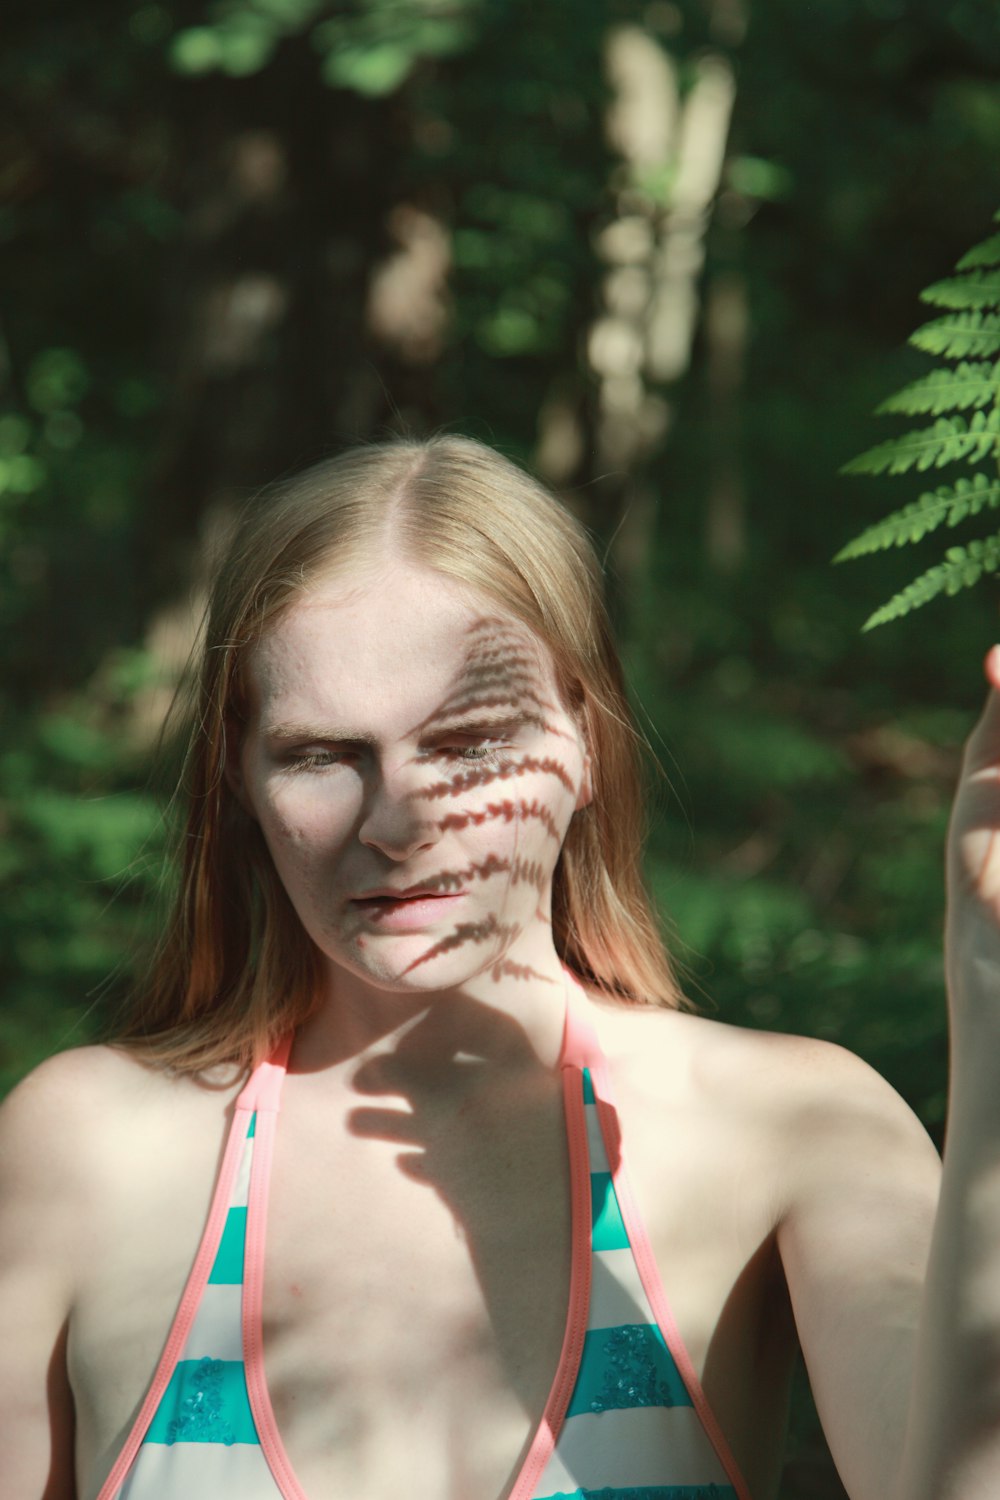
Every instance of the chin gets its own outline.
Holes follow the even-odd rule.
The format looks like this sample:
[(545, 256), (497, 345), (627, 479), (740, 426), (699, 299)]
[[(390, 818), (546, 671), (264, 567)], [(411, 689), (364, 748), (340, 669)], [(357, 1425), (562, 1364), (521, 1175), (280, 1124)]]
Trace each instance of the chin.
[(493, 942), (475, 941), (455, 933), (442, 938), (426, 935), (389, 940), (366, 938), (364, 951), (328, 955), (336, 984), (336, 972), (341, 969), (377, 989), (398, 994), (424, 994), (459, 988), (483, 975), (498, 971), (505, 961), (506, 946)]

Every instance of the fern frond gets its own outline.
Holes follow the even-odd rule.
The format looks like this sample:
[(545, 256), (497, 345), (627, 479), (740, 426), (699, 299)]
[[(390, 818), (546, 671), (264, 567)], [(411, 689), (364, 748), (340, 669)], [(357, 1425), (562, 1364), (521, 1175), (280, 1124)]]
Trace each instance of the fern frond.
[(866, 451), (843, 466), (841, 473), (848, 474), (904, 473), (915, 467), (920, 472), (932, 467), (940, 468), (951, 462), (966, 459), (978, 461), (1000, 445), (1000, 408), (995, 408), (987, 414), (978, 410), (967, 423), (962, 417), (940, 418), (930, 427), (915, 430), (888, 440)]
[(940, 415), (944, 412), (986, 407), (1000, 396), (1000, 361), (995, 366), (986, 361), (960, 363), (955, 369), (941, 368), (898, 391), (876, 408), (877, 414), (894, 413)]
[(1000, 265), (1000, 233), (993, 235), (971, 249), (957, 262), (956, 269), (962, 271), (979, 267)]
[(933, 284), (920, 293), (921, 300), (933, 305), (954, 309), (974, 308), (983, 309), (994, 309), (1000, 305), (1000, 275), (997, 271), (969, 272), (961, 277), (949, 278)]
[(980, 311), (968, 311), (932, 320), (916, 330), (910, 337), (909, 342), (916, 347), (931, 354), (960, 359), (970, 357), (989, 357), (1000, 353), (1000, 315), (984, 313)]
[(866, 631), (903, 616), (928, 603), (940, 594), (953, 595), (977, 583), (984, 574), (995, 574), (1000, 568), (1000, 533), (988, 538), (970, 543), (967, 548), (957, 547), (949, 548), (942, 563), (933, 566), (871, 615), (861, 629)]
[[(912, 333), (910, 344), (951, 361), (954, 367), (942, 364), (885, 399), (876, 412), (931, 417), (930, 424), (880, 443), (847, 463), (840, 472), (850, 474), (915, 473), (964, 462), (964, 473), (951, 484), (938, 486), (868, 527), (836, 553), (836, 563), (920, 541), (945, 524), (950, 528), (985, 511), (1000, 510), (1000, 235), (995, 232), (967, 252), (957, 263), (957, 274), (922, 291), (922, 301), (950, 310)], [(1000, 576), (1000, 530), (986, 538), (947, 548), (941, 559), (868, 617), (862, 629), (867, 631), (908, 614), (941, 594), (952, 595), (972, 586), (985, 576)]]
[(980, 472), (971, 479), (959, 479), (954, 486), (942, 486), (933, 491), (924, 493), (916, 500), (869, 527), (835, 554), (833, 561), (840, 562), (920, 541), (925, 536), (945, 522), (952, 527), (968, 517), (978, 515), (983, 509), (1000, 509), (1000, 479), (991, 480)]

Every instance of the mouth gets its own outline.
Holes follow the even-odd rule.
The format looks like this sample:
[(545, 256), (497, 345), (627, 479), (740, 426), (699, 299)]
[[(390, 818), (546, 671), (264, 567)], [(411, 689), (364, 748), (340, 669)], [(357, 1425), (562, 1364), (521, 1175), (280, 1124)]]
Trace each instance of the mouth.
[(390, 905), (419, 900), (447, 899), (458, 893), (419, 887), (412, 887), (401, 890), (386, 888), (380, 888), (367, 891), (352, 899), (354, 904), (385, 904)]
[(462, 899), (465, 891), (445, 892), (416, 888), (405, 891), (372, 891), (351, 899), (350, 906), (373, 922), (394, 926), (403, 923), (413, 922), (420, 924), (440, 919), (454, 903)]

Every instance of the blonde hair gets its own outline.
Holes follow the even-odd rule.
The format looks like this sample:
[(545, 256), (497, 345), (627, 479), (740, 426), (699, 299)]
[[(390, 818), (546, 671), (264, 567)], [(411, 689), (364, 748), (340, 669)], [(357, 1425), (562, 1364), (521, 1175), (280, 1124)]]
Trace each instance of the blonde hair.
[(178, 897), (151, 968), (118, 1041), (152, 1062), (194, 1073), (224, 1062), (250, 1067), (310, 1012), (319, 996), (320, 961), (277, 876), (257, 824), (241, 807), (225, 776), (227, 741), (246, 711), (242, 669), (249, 649), (315, 577), (368, 555), (389, 533), (406, 556), (486, 595), (529, 628), (551, 651), (561, 690), (581, 719), (591, 758), (593, 797), (573, 818), (555, 870), (552, 907), (553, 939), (562, 961), (588, 985), (622, 1000), (678, 1007), (682, 1002), (640, 872), (643, 826), (640, 738), (631, 717), (603, 598), (601, 569), (583, 528), (540, 484), (493, 450), (467, 437), (442, 436), (357, 447), (263, 493), (238, 526), (216, 575), (208, 612), (185, 777), (188, 802)]

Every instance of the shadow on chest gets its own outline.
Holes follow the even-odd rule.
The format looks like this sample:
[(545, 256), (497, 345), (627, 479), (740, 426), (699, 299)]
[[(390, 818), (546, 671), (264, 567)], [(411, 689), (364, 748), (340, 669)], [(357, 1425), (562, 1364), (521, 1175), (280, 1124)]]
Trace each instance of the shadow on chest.
[(551, 1075), (504, 1079), (470, 1071), (468, 1077), (403, 1081), (389, 1059), (370, 1066), (321, 1108), (313, 1091), (286, 1086), (272, 1172), (264, 1302), (265, 1328), (278, 1365), (294, 1367), (300, 1382), (314, 1376), (326, 1386), (399, 1383), (414, 1387), (446, 1378), (472, 1390), (506, 1386), (529, 1411), (541, 1406), (558, 1360), (568, 1294), (571, 1234), (568, 1156), (560, 1079)]

